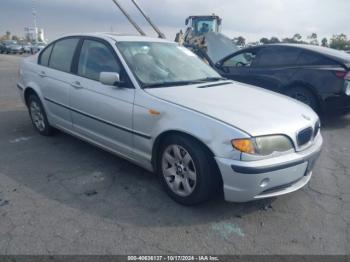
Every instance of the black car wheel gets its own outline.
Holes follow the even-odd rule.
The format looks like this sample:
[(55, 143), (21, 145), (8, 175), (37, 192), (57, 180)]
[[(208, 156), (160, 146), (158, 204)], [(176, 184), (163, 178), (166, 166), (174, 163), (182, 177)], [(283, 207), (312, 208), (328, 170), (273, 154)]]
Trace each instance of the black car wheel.
[(293, 87), (286, 92), (286, 96), (287, 95), (303, 103), (308, 105), (310, 107), (316, 112), (318, 112), (318, 107), (317, 100), (313, 93), (307, 89), (303, 87)]
[(160, 148), (157, 160), (157, 167), (159, 178), (165, 190), (172, 199), (181, 204), (186, 205), (195, 205), (210, 199), (219, 188), (220, 180), (214, 164), (214, 159), (205, 147), (196, 141), (188, 137), (177, 135), (173, 135), (166, 138)]

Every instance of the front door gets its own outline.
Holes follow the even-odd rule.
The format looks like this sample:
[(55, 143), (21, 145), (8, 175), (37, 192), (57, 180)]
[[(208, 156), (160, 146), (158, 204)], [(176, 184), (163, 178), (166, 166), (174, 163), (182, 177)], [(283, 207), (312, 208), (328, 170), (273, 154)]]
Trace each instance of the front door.
[(81, 50), (76, 69), (77, 75), (72, 83), (72, 87), (70, 93), (70, 105), (72, 109), (72, 119), (74, 131), (91, 140), (129, 157), (132, 152), (133, 143), (132, 130), (132, 118), (134, 97), (135, 89), (127, 84), (120, 87), (103, 85), (99, 80), (100, 72), (115, 72), (120, 74), (122, 80), (123, 76), (122, 67), (113, 48), (108, 43), (101, 40), (87, 38), (82, 43)]
[(222, 62), (219, 69), (220, 69), (220, 74), (230, 79), (241, 82), (250, 84), (254, 83), (254, 78), (251, 73), (251, 69), (254, 65), (254, 61), (256, 57), (255, 52), (249, 51), (245, 51), (247, 52), (242, 52), (228, 58)]

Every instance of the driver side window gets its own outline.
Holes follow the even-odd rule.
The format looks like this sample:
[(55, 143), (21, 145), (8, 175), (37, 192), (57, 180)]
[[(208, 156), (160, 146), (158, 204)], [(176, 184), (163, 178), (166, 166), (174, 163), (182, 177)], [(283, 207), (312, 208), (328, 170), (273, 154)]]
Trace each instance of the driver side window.
[(230, 58), (225, 61), (222, 66), (225, 67), (251, 67), (257, 55), (252, 52), (244, 52)]
[(92, 40), (84, 40), (79, 59), (78, 68), (78, 75), (84, 77), (94, 80), (99, 81), (99, 77), (101, 72), (114, 72), (120, 74), (121, 68), (119, 64), (116, 60), (111, 50), (104, 44), (98, 41)]

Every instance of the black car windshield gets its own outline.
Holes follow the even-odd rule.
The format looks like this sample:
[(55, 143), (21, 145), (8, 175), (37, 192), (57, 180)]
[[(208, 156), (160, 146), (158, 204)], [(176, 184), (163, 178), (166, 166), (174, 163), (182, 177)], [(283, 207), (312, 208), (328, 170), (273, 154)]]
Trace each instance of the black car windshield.
[(182, 85), (214, 81), (217, 81), (221, 79), (220, 75), (189, 50), (174, 43), (160, 42), (126, 42), (118, 42), (117, 46), (124, 58), (143, 88), (152, 87), (159, 87), (177, 85)]

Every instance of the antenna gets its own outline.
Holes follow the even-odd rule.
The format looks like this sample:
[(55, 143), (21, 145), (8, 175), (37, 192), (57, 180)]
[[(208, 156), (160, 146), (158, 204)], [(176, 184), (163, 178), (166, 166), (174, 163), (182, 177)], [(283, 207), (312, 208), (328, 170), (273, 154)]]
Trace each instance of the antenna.
[(117, 0), (112, 0), (126, 17), (129, 21), (142, 36), (146, 36), (146, 35), (142, 29), (137, 25), (135, 21), (133, 21), (129, 14), (124, 10)]
[(159, 38), (166, 39), (165, 35), (161, 32), (157, 26), (152, 22), (149, 16), (147, 16), (140, 6), (139, 6), (135, 0), (131, 0), (136, 7), (147, 21), (156, 32), (157, 33)]

